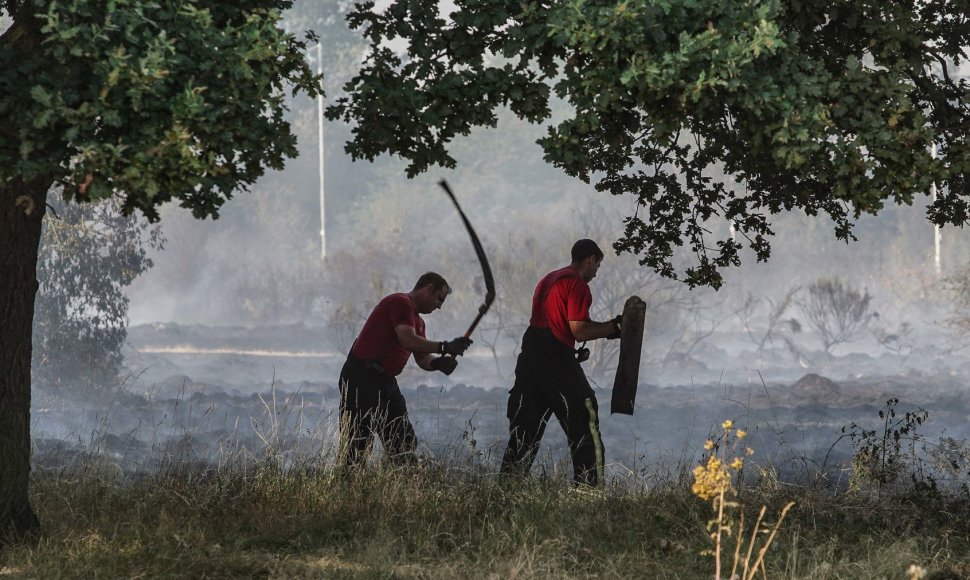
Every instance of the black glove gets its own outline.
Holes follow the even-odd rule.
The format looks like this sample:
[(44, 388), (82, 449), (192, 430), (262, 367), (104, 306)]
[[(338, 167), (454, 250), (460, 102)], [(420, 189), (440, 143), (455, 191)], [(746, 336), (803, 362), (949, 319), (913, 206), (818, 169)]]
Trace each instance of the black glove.
[(456, 356), (462, 355), (472, 343), (471, 339), (464, 337), (459, 337), (449, 341), (443, 342), (442, 345), (441, 353)]
[(589, 359), (590, 353), (590, 349), (583, 346), (575, 351), (576, 360), (580, 363), (584, 362)]
[(620, 327), (622, 320), (622, 313), (611, 320), (614, 326), (614, 331), (610, 334), (605, 337), (610, 340), (617, 339), (621, 337), (621, 331)]
[(430, 365), (433, 369), (441, 372), (446, 375), (450, 375), (456, 368), (458, 363), (456, 358), (449, 356), (442, 356), (433, 359)]

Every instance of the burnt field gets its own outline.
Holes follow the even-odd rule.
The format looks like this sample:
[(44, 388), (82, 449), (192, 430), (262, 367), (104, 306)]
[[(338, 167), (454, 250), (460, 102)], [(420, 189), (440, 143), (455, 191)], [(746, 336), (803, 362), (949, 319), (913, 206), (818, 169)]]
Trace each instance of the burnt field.
[[(784, 367), (784, 352), (761, 357), (759, 369), (744, 368), (745, 352), (730, 356), (728, 349), (710, 349), (680, 366), (644, 363), (634, 416), (609, 415), (610, 377), (592, 377), (599, 399), (607, 463), (613, 475), (644, 482), (681, 476), (697, 464), (705, 440), (715, 435), (726, 418), (748, 431), (759, 472), (748, 477), (777, 477), (780, 481), (810, 482), (837, 489), (847, 485), (851, 461), (870, 430), (869, 442), (890, 436), (908, 423), (900, 452), (942, 482), (959, 482), (966, 473), (942, 465), (965, 455), (965, 441), (970, 438), (964, 362), (911, 353), (903, 360), (859, 354), (831, 358), (817, 368)], [(37, 389), (31, 412), (35, 467), (48, 470), (97, 455), (109, 469), (128, 473), (269, 458), (288, 466), (325, 464), (335, 451), (338, 396), (336, 381), (343, 356), (325, 349), (300, 349), (301, 345), (325, 344), (311, 329), (283, 328), (255, 334), (250, 330), (155, 325), (133, 328), (126, 361), (130, 374), (120, 390), (94, 398)], [(493, 359), (473, 349), (450, 378), (409, 367), (399, 379), (426, 458), (448, 458), (475, 468), (496, 469), (507, 437), (506, 392), (511, 383), (497, 375)], [(549, 426), (536, 469), (569, 471), (564, 435), (557, 426)]]

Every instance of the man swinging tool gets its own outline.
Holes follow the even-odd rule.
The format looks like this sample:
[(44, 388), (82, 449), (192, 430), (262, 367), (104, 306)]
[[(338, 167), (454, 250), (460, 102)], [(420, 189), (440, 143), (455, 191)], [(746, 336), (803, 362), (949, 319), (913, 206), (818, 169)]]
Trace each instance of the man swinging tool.
[(599, 428), (597, 399), (576, 357), (575, 342), (606, 338), (619, 339), (621, 316), (605, 322), (593, 322), (588, 315), (592, 297), (588, 284), (596, 275), (604, 256), (597, 244), (588, 238), (576, 242), (571, 249), (571, 265), (550, 273), (540, 280), (534, 292), (531, 320), (522, 340), (522, 349), (515, 368), (515, 381), (510, 393), (507, 414), (509, 421), (510, 438), (502, 462), (502, 473), (528, 473), (536, 455), (548, 420), (554, 414), (566, 434), (574, 469), (574, 481), (578, 484), (597, 486), (603, 483), (603, 446)]
[(382, 299), (369, 316), (353, 345), (340, 374), (340, 416), (341, 452), (347, 466), (362, 463), (376, 431), (389, 457), (397, 464), (415, 463), (416, 438), (413, 426), (409, 419), (405, 401), (396, 379), (412, 354), (419, 368), (451, 374), (457, 366), (456, 356), (464, 353), (472, 341), (464, 336), (442, 342), (427, 340), (422, 314), (429, 314), (440, 308), (451, 291), (443, 276), (429, 271), (420, 277), (411, 292), (392, 294)]
[(420, 277), (411, 292), (394, 294), (384, 298), (369, 316), (349, 355), (340, 376), (342, 453), (348, 465), (360, 464), (377, 431), (389, 456), (397, 463), (413, 463), (416, 459), (416, 435), (407, 414), (406, 405), (395, 378), (402, 370), (412, 352), (419, 367), (431, 371), (437, 370), (449, 375), (457, 368), (457, 359), (471, 344), (470, 335), (495, 298), (494, 281), (481, 243), (447, 183), (442, 180), (440, 184), (454, 204), (469, 234), (482, 267), (487, 293), (476, 317), (463, 336), (444, 342), (429, 341), (425, 335), (425, 326), (420, 314), (428, 314), (441, 307), (451, 290), (444, 278), (432, 271)]

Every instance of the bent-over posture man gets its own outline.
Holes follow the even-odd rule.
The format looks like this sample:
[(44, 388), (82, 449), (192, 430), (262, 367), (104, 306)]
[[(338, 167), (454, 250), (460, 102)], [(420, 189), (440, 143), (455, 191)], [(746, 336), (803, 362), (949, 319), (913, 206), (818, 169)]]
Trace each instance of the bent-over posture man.
[(576, 242), (571, 249), (571, 265), (550, 273), (540, 280), (535, 290), (530, 324), (525, 332), (515, 371), (515, 381), (510, 393), (507, 413), (509, 420), (510, 438), (502, 462), (502, 473), (528, 473), (536, 455), (549, 418), (553, 413), (566, 434), (574, 468), (574, 482), (597, 487), (603, 483), (603, 445), (599, 430), (596, 397), (580, 365), (574, 342), (619, 337), (620, 316), (605, 322), (593, 322), (588, 315), (592, 297), (588, 284), (596, 275), (604, 256), (597, 244), (587, 238)]
[(374, 433), (378, 434), (389, 457), (397, 463), (409, 464), (415, 462), (416, 438), (414, 428), (408, 417), (406, 404), (396, 379), (413, 353), (415, 361), (421, 369), (449, 374), (457, 367), (456, 356), (463, 354), (473, 341), (464, 337), (440, 342), (428, 340), (425, 334), (425, 324), (420, 315), (431, 313), (440, 308), (451, 290), (443, 277), (431, 271), (421, 275), (411, 292), (391, 294), (382, 299), (368, 317), (348, 356), (340, 375), (341, 450), (347, 465), (356, 465), (363, 461), (372, 442)]

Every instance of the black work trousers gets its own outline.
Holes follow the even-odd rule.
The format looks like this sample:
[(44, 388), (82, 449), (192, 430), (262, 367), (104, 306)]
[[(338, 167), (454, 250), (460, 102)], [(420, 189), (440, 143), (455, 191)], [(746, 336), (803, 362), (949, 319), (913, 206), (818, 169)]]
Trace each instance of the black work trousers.
[(528, 473), (538, 451), (548, 420), (554, 414), (565, 433), (572, 458), (575, 483), (595, 486), (603, 484), (603, 445), (599, 430), (598, 407), (595, 395), (573, 351), (555, 339), (549, 330), (530, 326), (523, 337), (522, 350), (517, 360), (514, 385), (510, 392), (507, 414), (509, 421), (510, 438), (502, 462), (502, 473)]
[(386, 453), (392, 462), (399, 464), (412, 464), (416, 462), (416, 434), (408, 416), (405, 400), (395, 378), (380, 371), (372, 365), (350, 354), (340, 373), (340, 416), (341, 454), (343, 463), (348, 466), (362, 464), (372, 445), (374, 433), (379, 436)]

